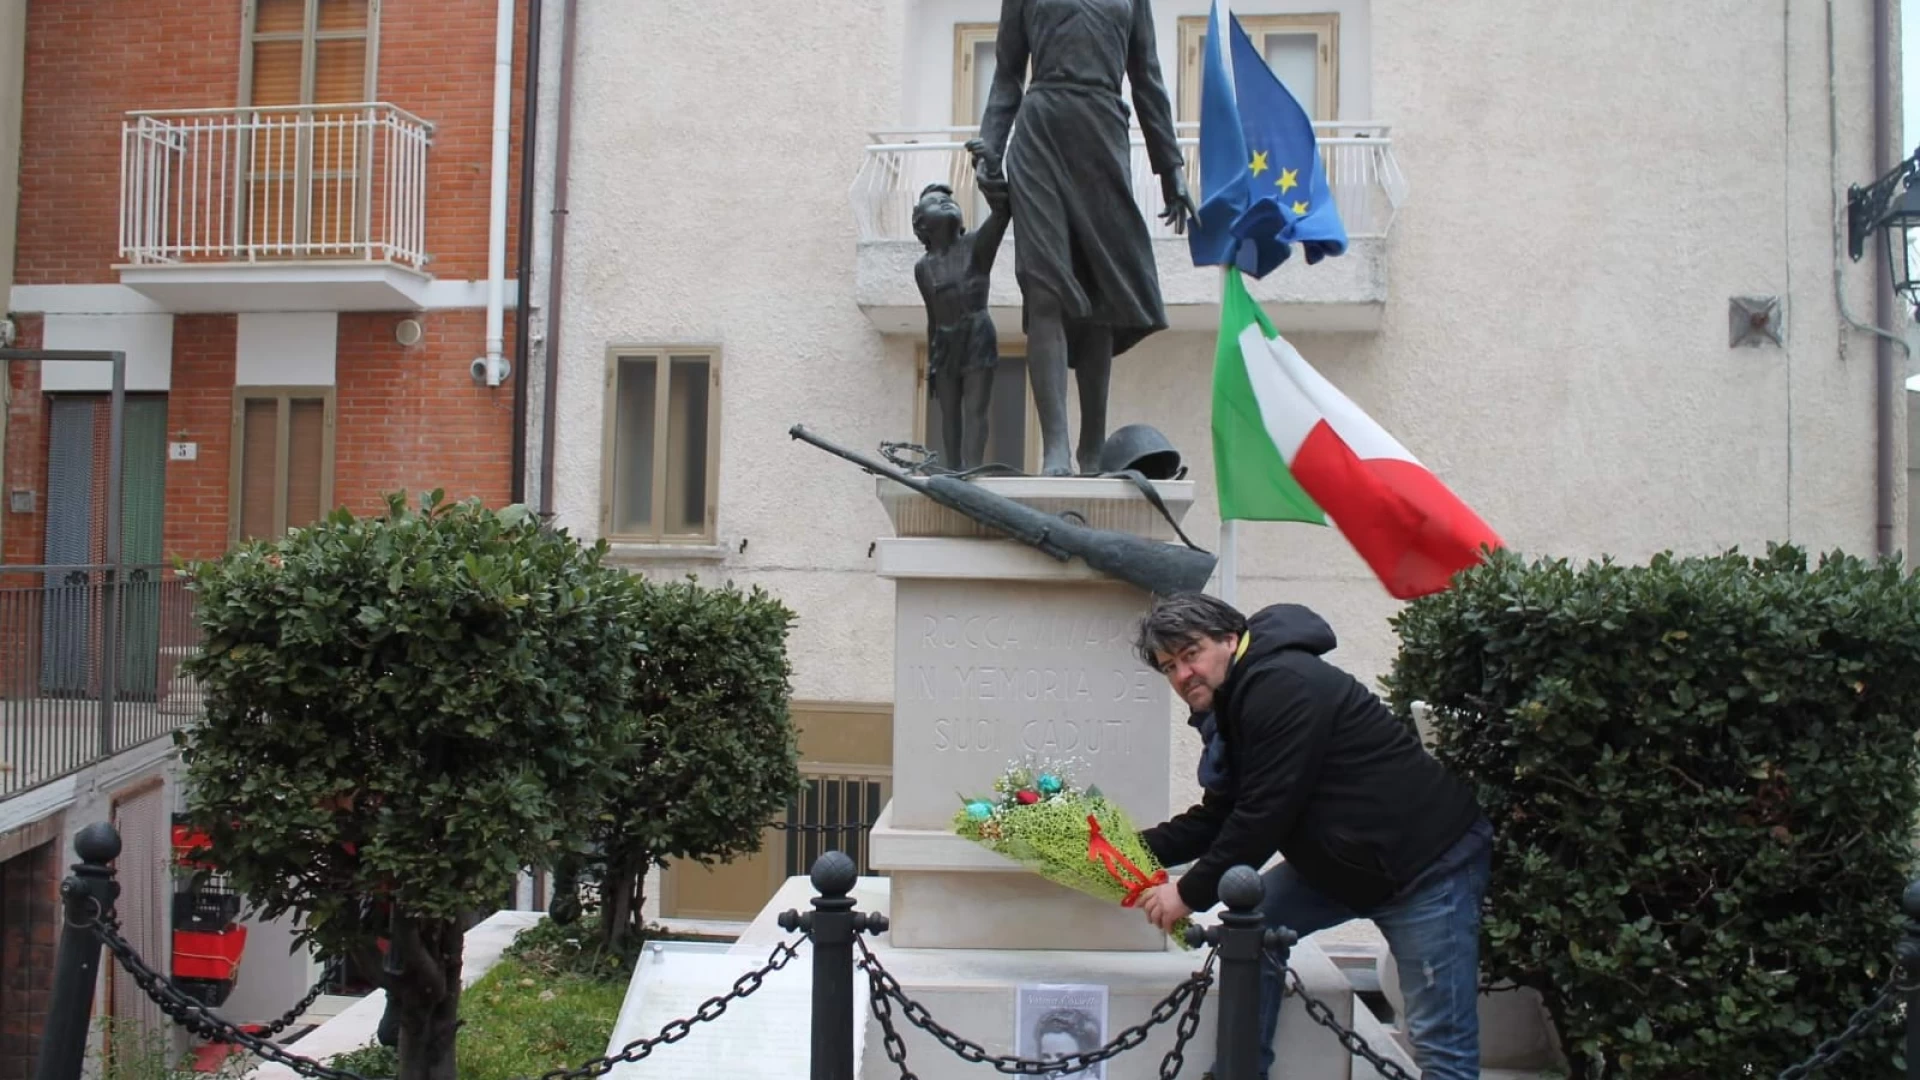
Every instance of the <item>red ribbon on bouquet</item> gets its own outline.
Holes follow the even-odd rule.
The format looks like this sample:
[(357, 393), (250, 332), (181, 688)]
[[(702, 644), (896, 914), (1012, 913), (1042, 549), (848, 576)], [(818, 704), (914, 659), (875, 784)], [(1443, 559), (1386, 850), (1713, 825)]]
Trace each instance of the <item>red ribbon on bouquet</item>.
[(1100, 861), (1113, 879), (1128, 889), (1121, 906), (1129, 908), (1134, 907), (1145, 889), (1168, 882), (1168, 875), (1164, 869), (1158, 870), (1150, 877), (1105, 838), (1095, 815), (1086, 817), (1090, 828), (1088, 851), (1089, 861)]

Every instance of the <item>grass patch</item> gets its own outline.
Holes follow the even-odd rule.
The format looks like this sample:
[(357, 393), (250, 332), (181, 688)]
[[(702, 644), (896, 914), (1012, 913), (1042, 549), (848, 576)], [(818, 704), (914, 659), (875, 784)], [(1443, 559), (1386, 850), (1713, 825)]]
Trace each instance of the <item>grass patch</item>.
[[(464, 1023), (457, 1036), (458, 1074), (462, 1080), (512, 1080), (517, 1077), (536, 1076), (555, 1068), (573, 1066), (604, 1053), (627, 989), (625, 978), (608, 979), (542, 971), (518, 959), (506, 958), (462, 995), (460, 1013)], [(394, 1076), (397, 1060), (393, 1048), (374, 1046), (335, 1057), (329, 1064), (372, 1078)]]
[(590, 909), (586, 916), (567, 924), (560, 924), (547, 917), (519, 933), (503, 955), (545, 975), (577, 975), (606, 979), (628, 980), (646, 943), (656, 941), (696, 941), (725, 942), (733, 939), (688, 933), (672, 932), (657, 924), (647, 924), (642, 937), (626, 940), (619, 949), (610, 949), (601, 942), (599, 920)]

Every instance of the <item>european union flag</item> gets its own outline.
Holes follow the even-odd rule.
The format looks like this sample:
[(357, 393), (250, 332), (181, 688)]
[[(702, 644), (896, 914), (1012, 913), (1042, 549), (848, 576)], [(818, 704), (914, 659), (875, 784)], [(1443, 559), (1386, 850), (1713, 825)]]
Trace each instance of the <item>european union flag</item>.
[(1269, 66), (1229, 10), (1231, 65), (1227, 60), (1219, 0), (1213, 0), (1203, 67), (1199, 144), (1201, 199), (1189, 240), (1194, 265), (1235, 265), (1245, 274), (1260, 278), (1289, 258), (1291, 243), (1301, 244), (1309, 264), (1346, 252), (1347, 234), (1330, 192), (1309, 116)]

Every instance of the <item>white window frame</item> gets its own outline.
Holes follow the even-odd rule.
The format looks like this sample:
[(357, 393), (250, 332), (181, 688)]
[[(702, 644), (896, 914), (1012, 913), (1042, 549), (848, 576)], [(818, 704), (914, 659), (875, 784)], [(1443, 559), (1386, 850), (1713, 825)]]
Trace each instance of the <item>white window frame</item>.
[[(1267, 36), (1275, 33), (1296, 34), (1311, 33), (1316, 37), (1319, 51), (1317, 89), (1314, 111), (1321, 122), (1339, 119), (1340, 15), (1336, 11), (1282, 14), (1238, 15), (1238, 20), (1264, 57)], [(1195, 124), (1199, 118), (1200, 83), (1204, 60), (1201, 53), (1209, 18), (1202, 16), (1181, 16), (1178, 21), (1179, 53), (1179, 81), (1176, 107), (1179, 123)]]
[[(600, 528), (601, 536), (613, 542), (641, 544), (708, 544), (715, 543), (719, 487), (722, 375), (722, 350), (717, 344), (615, 344), (607, 349), (604, 385)], [(699, 532), (665, 532), (667, 449), (672, 359), (695, 357), (707, 360), (709, 374), (706, 445), (705, 516)], [(655, 364), (655, 425), (653, 433), (653, 506), (650, 511), (651, 528), (645, 531), (615, 530), (616, 468), (620, 441), (618, 379), (622, 360), (654, 360)]]

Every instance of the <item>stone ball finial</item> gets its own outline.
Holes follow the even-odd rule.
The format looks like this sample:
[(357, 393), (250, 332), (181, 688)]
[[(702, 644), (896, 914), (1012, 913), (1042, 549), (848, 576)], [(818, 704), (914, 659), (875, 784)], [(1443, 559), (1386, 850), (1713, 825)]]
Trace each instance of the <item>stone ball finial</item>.
[(1902, 899), (1902, 909), (1909, 919), (1920, 921), (1920, 879), (1910, 883), (1904, 891)]
[(816, 860), (811, 870), (810, 880), (818, 894), (825, 897), (845, 897), (850, 893), (858, 879), (858, 868), (849, 856), (840, 851), (828, 851)]
[(74, 850), (83, 863), (105, 866), (115, 860), (122, 851), (122, 841), (117, 831), (108, 822), (97, 822), (83, 828), (77, 835), (74, 842)]
[(1242, 912), (1251, 911), (1259, 906), (1264, 896), (1264, 886), (1258, 873), (1251, 867), (1241, 865), (1230, 868), (1221, 879), (1218, 890), (1220, 898), (1231, 911)]

